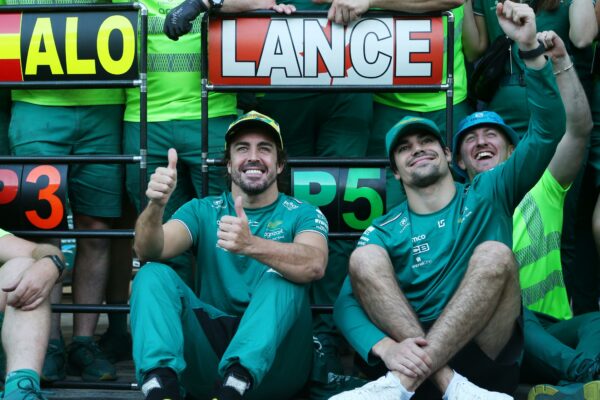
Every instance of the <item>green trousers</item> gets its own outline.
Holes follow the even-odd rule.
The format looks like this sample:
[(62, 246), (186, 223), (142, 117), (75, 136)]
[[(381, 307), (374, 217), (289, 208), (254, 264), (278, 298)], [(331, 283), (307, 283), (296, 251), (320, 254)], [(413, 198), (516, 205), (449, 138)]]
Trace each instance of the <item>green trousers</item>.
[(587, 313), (564, 321), (557, 321), (523, 308), (525, 343), (525, 354), (521, 372), (523, 380), (533, 383), (559, 383), (564, 384), (576, 382), (584, 383), (594, 379), (593, 373), (596, 359), (600, 354), (600, 312)]
[(253, 386), (247, 395), (247, 399), (285, 399), (293, 397), (306, 383), (310, 371), (312, 356), (311, 319), (306, 286), (293, 283), (275, 273), (265, 272), (252, 293), (252, 299), (242, 316), (231, 316), (200, 300), (170, 267), (159, 263), (148, 263), (140, 271), (134, 280), (131, 301), (131, 325), (133, 340), (133, 354), (137, 379), (142, 383), (145, 373), (159, 367), (167, 367), (175, 371), (185, 391), (200, 399), (207, 398), (221, 380), (226, 369), (233, 363), (239, 363), (249, 371), (253, 378)]
[[(372, 93), (352, 93), (290, 94), (268, 93), (259, 100), (258, 110), (278, 121), (280, 125), (285, 148), (290, 157), (365, 157), (370, 134), (369, 133), (372, 116)], [(329, 258), (325, 277), (311, 285), (310, 300), (312, 304), (334, 304), (347, 273), (349, 256), (355, 247), (355, 241), (343, 240), (330, 240), (329, 245)], [(341, 363), (337, 356), (337, 348), (341, 340), (331, 315), (321, 314), (314, 318), (314, 333), (327, 357), (316, 357), (315, 369), (312, 380), (327, 382), (328, 372), (342, 373)]]

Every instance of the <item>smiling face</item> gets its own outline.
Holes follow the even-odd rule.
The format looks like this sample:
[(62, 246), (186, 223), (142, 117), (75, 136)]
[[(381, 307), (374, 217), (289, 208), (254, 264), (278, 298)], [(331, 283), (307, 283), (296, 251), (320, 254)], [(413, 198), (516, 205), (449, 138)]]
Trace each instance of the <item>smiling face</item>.
[(416, 132), (405, 135), (399, 139), (393, 153), (396, 169), (394, 173), (397, 179), (402, 181), (405, 186), (420, 188), (427, 187), (435, 183), (446, 175), (450, 174), (450, 169), (448, 164), (451, 160), (451, 155), (449, 150), (441, 145), (438, 139), (434, 134), (427, 132)]
[(276, 182), (278, 174), (282, 172), (284, 166), (277, 160), (277, 151), (276, 144), (270, 135), (259, 130), (254, 129), (236, 134), (229, 145), (229, 160), (227, 164), (227, 169), (232, 181), (232, 192), (238, 189), (249, 195), (259, 195), (269, 190), (277, 192), (278, 190)]
[(505, 134), (499, 129), (494, 126), (489, 125), (485, 125), (474, 128), (464, 135), (460, 144), (460, 148), (458, 160), (459, 167), (465, 170), (471, 180), (479, 173), (490, 169), (505, 161), (510, 155), (515, 148), (508, 140)]

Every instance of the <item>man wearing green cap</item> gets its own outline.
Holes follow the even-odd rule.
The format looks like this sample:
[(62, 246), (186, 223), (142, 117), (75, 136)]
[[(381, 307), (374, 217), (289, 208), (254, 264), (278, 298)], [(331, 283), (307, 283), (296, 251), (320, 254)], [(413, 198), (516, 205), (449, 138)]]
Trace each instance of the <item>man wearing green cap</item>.
[[(283, 399), (291, 397), (302, 388), (308, 378), (312, 356), (311, 314), (308, 299), (308, 283), (323, 276), (327, 262), (327, 244), (328, 224), (323, 214), (316, 208), (279, 192), (277, 181), (285, 166), (285, 156), (278, 124), (270, 118), (257, 112), (249, 112), (231, 124), (225, 135), (225, 158), (232, 191), (221, 195), (192, 200), (184, 205), (163, 225), (162, 219), (166, 203), (176, 184), (177, 152), (170, 148), (167, 168), (158, 168), (152, 176), (146, 194), (150, 202), (136, 223), (135, 250), (143, 260), (164, 260), (191, 248), (196, 257), (200, 280), (199, 297), (188, 288), (172, 269), (158, 262), (147, 263), (135, 278), (131, 302), (131, 322), (136, 373), (146, 399), (182, 399), (186, 392), (201, 399)], [(216, 381), (222, 384), (210, 398)]]
[(331, 400), (408, 399), (413, 398), (475, 399), (509, 399), (518, 384), (522, 342), (520, 291), (516, 263), (510, 247), (512, 238), (512, 212), (522, 197), (540, 177), (565, 129), (565, 113), (552, 72), (552, 65), (542, 56), (536, 36), (534, 11), (527, 6), (508, 2), (497, 5), (497, 14), (506, 35), (518, 42), (524, 53), (529, 100), (532, 111), (529, 145), (518, 148), (507, 162), (465, 184), (454, 183), (449, 165), (452, 157), (436, 125), (432, 121), (415, 117), (403, 119), (387, 133), (386, 146), (395, 175), (406, 191), (407, 200), (373, 223), (364, 233), (350, 260), (349, 275), (335, 305), (334, 317), (339, 327), (363, 359), (386, 375), (362, 388), (335, 396)]
[[(560, 245), (565, 198), (581, 166), (592, 125), (590, 108), (576, 71), (569, 67), (572, 62), (561, 39), (552, 31), (539, 33), (550, 45), (549, 53), (566, 112), (566, 131), (542, 177), (526, 195), (516, 209), (513, 216), (513, 250), (519, 266), (519, 275), (524, 309), (524, 359), (521, 375), (524, 382), (535, 383), (545, 382), (559, 385), (540, 384), (530, 389), (529, 400), (550, 398), (577, 400), (596, 399), (600, 389), (600, 313), (592, 312), (573, 317), (563, 278)], [(479, 115), (475, 114), (462, 121), (453, 141), (454, 157), (457, 168), (467, 173), (469, 180), (505, 161), (516, 146), (522, 146), (516, 133), (495, 113), (486, 112)], [(526, 146), (530, 139), (527, 135), (523, 140)], [(528, 169), (522, 173), (530, 173)]]

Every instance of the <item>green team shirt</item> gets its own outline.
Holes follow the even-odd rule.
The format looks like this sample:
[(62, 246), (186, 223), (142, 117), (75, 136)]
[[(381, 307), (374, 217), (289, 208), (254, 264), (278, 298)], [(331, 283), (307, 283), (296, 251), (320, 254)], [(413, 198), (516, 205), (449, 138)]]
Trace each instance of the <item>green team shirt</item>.
[[(124, 93), (123, 89), (67, 89), (57, 90), (53, 89), (51, 90), (12, 90), (12, 97), (13, 101), (20, 101), (45, 106), (83, 106), (124, 104)], [(4, 0), (0, 0), (4, 2), (0, 4), (13, 5), (43, 5), (66, 4), (105, 4), (111, 2), (107, 0)]]
[[(277, 273), (268, 266), (250, 257), (234, 254), (217, 246), (217, 232), (220, 219), (226, 215), (236, 215), (234, 203), (230, 193), (225, 193), (220, 196), (214, 196), (191, 200), (174, 213), (172, 219), (182, 222), (188, 230), (193, 243), (192, 248), (198, 262), (200, 288), (199, 292), (201, 300), (231, 315), (242, 315), (250, 300), (254, 289), (264, 273)], [(252, 234), (270, 240), (289, 243), (300, 233), (309, 231), (321, 233), (326, 239), (328, 234), (328, 222), (318, 208), (283, 194), (279, 194), (277, 200), (269, 206), (257, 209), (245, 209)]]
[[(446, 92), (422, 93), (412, 93), (401, 92), (397, 93), (379, 93), (375, 95), (374, 101), (388, 106), (419, 112), (428, 112), (440, 110), (446, 108)], [(462, 49), (462, 27), (464, 16), (464, 5), (451, 10), (455, 17), (454, 63), (454, 92), (453, 103), (457, 104), (465, 100), (467, 96), (467, 78), (464, 57)], [(443, 77), (445, 78), (446, 74), (446, 55), (447, 49), (445, 39), (444, 41)], [(444, 38), (446, 38), (447, 32), (447, 26), (444, 22)]]
[(515, 211), (513, 218), (513, 250), (520, 267), (520, 282), (522, 289), (522, 295), (523, 305), (533, 311), (540, 312), (562, 320), (571, 319), (572, 315), (562, 273), (560, 248), (563, 220), (563, 207), (568, 188), (563, 188), (547, 169), (540, 180), (531, 191), (527, 193)]
[[(148, 8), (148, 91), (147, 95), (148, 107), (148, 122), (160, 122), (176, 120), (193, 120), (201, 118), (201, 82), (200, 65), (201, 57), (200, 53), (201, 45), (200, 25), (202, 14), (194, 21), (192, 30), (177, 41), (170, 40), (163, 32), (163, 27), (166, 16), (170, 10), (180, 4), (184, 0), (145, 0), (141, 2)], [(208, 118), (236, 114), (236, 94), (209, 92)], [(131, 122), (139, 122), (140, 104), (140, 93), (138, 88), (126, 89), (126, 106), (124, 120)], [(115, 3), (127, 3), (127, 0), (114, 0)]]
[(0, 237), (2, 237), (10, 234), (10, 232), (8, 232), (0, 228)]
[[(495, 168), (479, 175), (469, 184), (456, 184), (456, 195), (444, 209), (430, 215), (421, 215), (411, 212), (406, 201), (394, 208), (387, 214), (375, 220), (359, 240), (358, 246), (373, 244), (384, 248), (389, 254), (400, 287), (422, 323), (436, 320), (456, 290), (463, 277), (474, 249), (484, 241), (495, 240), (512, 247), (512, 214), (522, 197), (533, 187), (547, 166), (565, 129), (565, 117), (564, 110), (552, 72), (551, 66), (548, 62), (542, 70), (526, 70), (525, 77), (528, 87), (529, 103), (532, 113), (528, 132), (508, 160)], [(338, 326), (355, 349), (367, 361), (371, 347), (387, 335), (371, 322), (352, 293), (351, 281), (347, 277), (335, 306), (334, 317)]]

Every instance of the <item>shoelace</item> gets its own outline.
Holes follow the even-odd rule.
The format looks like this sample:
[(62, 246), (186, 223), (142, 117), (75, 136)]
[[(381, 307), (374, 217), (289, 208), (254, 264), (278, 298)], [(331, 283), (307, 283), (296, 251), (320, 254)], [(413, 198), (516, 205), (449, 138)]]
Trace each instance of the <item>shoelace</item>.
[(26, 377), (22, 379), (17, 383), (17, 388), (25, 394), (24, 400), (45, 400), (45, 398), (40, 391), (35, 388), (35, 384), (32, 378)]
[[(465, 387), (468, 392), (469, 390), (469, 400), (487, 400), (484, 396), (483, 398), (481, 393), (473, 393), (469, 388), (469, 386), (471, 386), (469, 381), (465, 380), (460, 380), (462, 381), (459, 381), (456, 388), (456, 392), (460, 394), (462, 388)], [(461, 395), (457, 397), (461, 398)]]

